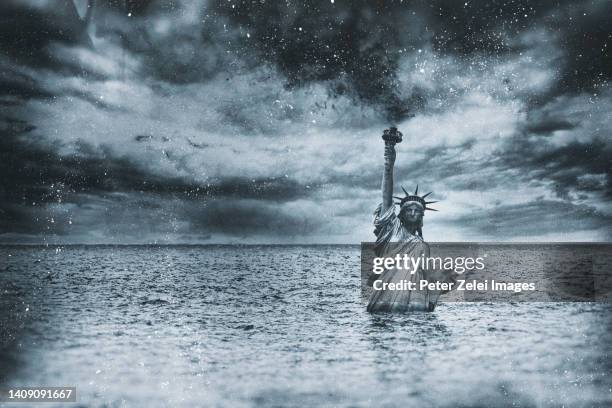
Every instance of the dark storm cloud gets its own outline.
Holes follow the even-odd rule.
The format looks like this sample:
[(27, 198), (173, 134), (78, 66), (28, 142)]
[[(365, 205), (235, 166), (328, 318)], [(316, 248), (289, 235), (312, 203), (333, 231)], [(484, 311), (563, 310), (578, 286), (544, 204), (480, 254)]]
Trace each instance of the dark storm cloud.
[[(185, 84), (202, 82), (210, 79), (221, 72), (226, 72), (230, 75), (228, 68), (237, 62), (238, 58), (227, 52), (236, 34), (224, 28), (224, 21), (220, 18), (212, 18), (205, 14), (206, 8), (195, 1), (190, 9), (186, 3), (144, 2), (137, 8), (133, 6), (124, 7), (119, 3), (108, 4), (101, 1), (96, 10), (95, 36), (113, 38), (122, 44), (126, 51), (143, 58), (145, 75), (175, 84)], [(196, 13), (195, 18), (182, 20), (181, 13)]]
[[(551, 181), (558, 196), (567, 198), (570, 191), (585, 192), (600, 192), (608, 199), (612, 197), (612, 151), (608, 142), (603, 139), (596, 138), (587, 142), (574, 141), (562, 146), (551, 146), (549, 142), (540, 138), (532, 139), (514, 140), (511, 146), (502, 153), (504, 165), (523, 169), (523, 177), (536, 181)], [(590, 175), (602, 175), (600, 182), (583, 178)]]
[(612, 226), (612, 217), (601, 212), (589, 205), (576, 205), (568, 202), (547, 200), (540, 198), (535, 201), (524, 204), (500, 204), (495, 207), (460, 217), (453, 221), (458, 225), (472, 229), (485, 236), (524, 237), (542, 235), (549, 231), (551, 225), (555, 225), (556, 232), (561, 234), (594, 229), (604, 231), (607, 240), (611, 239), (610, 230)]
[(72, 1), (55, 1), (52, 7), (40, 7), (35, 2), (8, 0), (0, 3), (0, 46), (5, 53), (16, 61), (33, 66), (63, 68), (46, 47), (53, 42), (59, 42), (71, 44), (85, 44), (90, 45), (90, 41), (86, 31), (86, 21), (80, 17)]
[[(105, 145), (95, 148), (85, 143), (78, 143), (76, 153), (66, 156), (59, 153), (58, 147), (31, 140), (27, 136), (38, 129), (22, 120), (4, 118), (5, 128), (0, 139), (0, 172), (3, 176), (0, 180), (0, 231), (32, 234), (42, 231), (61, 235), (70, 232), (61, 222), (48, 224), (50, 217), (45, 211), (46, 205), (61, 204), (82, 206), (87, 204), (83, 195), (96, 196), (102, 199), (109, 197), (115, 192), (173, 197), (189, 201), (202, 201), (210, 198), (223, 199), (247, 199), (270, 200), (278, 202), (300, 198), (306, 194), (306, 188), (295, 181), (285, 178), (261, 178), (257, 179), (233, 178), (210, 180), (205, 183), (198, 183), (183, 178), (152, 174), (146, 171), (127, 156), (117, 157)], [(134, 208), (147, 207), (147, 202), (136, 202)], [(137, 135), (136, 140), (144, 140)]]
[(574, 129), (577, 125), (563, 119), (544, 119), (533, 123), (528, 124), (526, 128), (527, 132), (532, 133), (543, 135), (549, 135), (556, 131), (561, 130), (569, 130)]
[[(26, 75), (21, 74), (17, 72), (13, 72), (13, 68), (0, 61), (0, 86), (4, 96), (15, 97), (20, 99), (41, 98), (48, 98), (52, 96), (50, 93), (40, 88), (32, 78)], [(6, 101), (5, 104), (14, 104), (19, 103), (16, 101)]]
[[(81, 144), (77, 153), (69, 156), (62, 156), (52, 147), (20, 142), (17, 137), (5, 134), (0, 145), (1, 161), (0, 165), (3, 175), (1, 190), (6, 199), (27, 203), (33, 200), (40, 203), (54, 202), (58, 193), (65, 194), (76, 192), (91, 192), (99, 194), (116, 191), (167, 194), (184, 194), (186, 198), (212, 196), (284, 201), (298, 198), (304, 195), (305, 187), (289, 179), (279, 178), (250, 179), (246, 178), (230, 178), (219, 180), (212, 180), (206, 183), (195, 183), (184, 179), (152, 174), (145, 171), (127, 157), (115, 157), (105, 146), (95, 149), (85, 144)], [(51, 186), (61, 187), (62, 191), (54, 191)]]
[(612, 3), (608, 1), (588, 1), (583, 3), (583, 8), (579, 4), (568, 4), (568, 10), (561, 9), (556, 12), (557, 17), (553, 17), (553, 23), (558, 25), (562, 37), (561, 43), (566, 52), (566, 60), (559, 83), (561, 90), (575, 91), (596, 89), (609, 83), (612, 76), (612, 54), (609, 49), (612, 42), (612, 35), (609, 16), (612, 15)]
[(215, 200), (204, 206), (192, 207), (189, 217), (193, 231), (204, 231), (214, 233), (222, 233), (240, 236), (248, 236), (254, 234), (274, 236), (286, 235), (303, 237), (318, 231), (324, 221), (307, 213), (299, 211), (280, 210), (276, 207), (264, 202), (251, 200), (230, 202), (222, 200)]
[(554, 90), (555, 94), (591, 89), (610, 79), (612, 63), (608, 49), (611, 38), (608, 17), (612, 12), (612, 3), (603, 1), (566, 2), (552, 1), (533, 2), (528, 0), (475, 2), (449, 1), (330, 2), (323, 0), (300, 3), (272, 2), (254, 2), (246, 1), (218, 2), (214, 8), (240, 27), (249, 37), (241, 37), (228, 46), (250, 55), (254, 49), (258, 51), (258, 57), (276, 64), (287, 77), (288, 86), (296, 86), (312, 81), (332, 81), (331, 92), (335, 94), (354, 94), (361, 102), (382, 107), (386, 118), (393, 122), (414, 114), (422, 108), (429, 94), (416, 86), (408, 95), (399, 91), (398, 74), (399, 60), (402, 54), (431, 43), (436, 52), (464, 57), (476, 56), (486, 58), (517, 54), (525, 50), (525, 46), (513, 39), (538, 26), (556, 32), (565, 52), (565, 62), (560, 67), (560, 80)]
[(550, 63), (560, 63), (559, 70), (560, 78), (554, 90), (555, 94), (593, 89), (608, 82), (612, 75), (612, 59), (609, 48), (612, 37), (609, 26), (609, 17), (612, 13), (612, 3), (603, 0), (567, 1), (545, 0), (539, 1), (523, 0), (471, 1), (467, 2), (447, 0), (429, 2), (429, 20), (431, 24), (433, 47), (442, 52), (464, 55), (480, 54), (487, 56), (495, 56), (519, 53), (526, 50), (524, 45), (513, 41), (514, 38), (537, 27), (549, 30), (559, 36), (559, 41), (564, 52), (563, 62), (556, 59)]
[(419, 32), (422, 28), (420, 22), (412, 15), (411, 10), (398, 2), (338, 2), (334, 4), (324, 0), (300, 3), (239, 1), (234, 3), (218, 2), (214, 8), (234, 24), (238, 24), (248, 35), (234, 46), (240, 52), (252, 53), (256, 49), (258, 57), (276, 64), (286, 76), (288, 86), (299, 86), (312, 81), (333, 81), (330, 90), (333, 94), (353, 94), (362, 101), (382, 107), (387, 118), (392, 121), (397, 121), (405, 117), (419, 104), (419, 95), (400, 96), (397, 89), (398, 51), (404, 47), (414, 48), (418, 42), (418, 37), (404, 34)]
[[(521, 52), (524, 46), (511, 39), (537, 26), (549, 29), (559, 35), (566, 54), (558, 84), (564, 90), (590, 88), (610, 78), (612, 64), (608, 50), (610, 39), (607, 17), (612, 10), (610, 2), (600, 1), (567, 2), (547, 1), (533, 2), (524, 0), (479, 2), (435, 1), (399, 2), (332, 2), (320, 0), (301, 3), (267, 2), (216, 2), (209, 6), (187, 7), (188, 2), (128, 2), (98, 1), (95, 8), (96, 35), (115, 37), (131, 52), (145, 56), (146, 70), (160, 79), (177, 83), (204, 81), (238, 63), (253, 67), (265, 60), (273, 63), (285, 74), (287, 86), (296, 86), (313, 81), (330, 81), (331, 94), (354, 94), (361, 102), (382, 107), (388, 120), (396, 121), (416, 112), (428, 95), (423, 89), (416, 88), (408, 95), (398, 91), (398, 64), (403, 51), (409, 52), (430, 42), (436, 52), (489, 57)], [(11, 1), (2, 5), (4, 22), (0, 41), (9, 55), (23, 57), (27, 63), (36, 65), (57, 63), (46, 46), (57, 41), (75, 44), (88, 42), (86, 24), (70, 1), (58, 1), (51, 7), (42, 8)], [(200, 15), (186, 23), (177, 23), (180, 13), (192, 13)], [(167, 16), (167, 27), (162, 30), (154, 28), (160, 16)], [(65, 59), (61, 67), (69, 68)]]

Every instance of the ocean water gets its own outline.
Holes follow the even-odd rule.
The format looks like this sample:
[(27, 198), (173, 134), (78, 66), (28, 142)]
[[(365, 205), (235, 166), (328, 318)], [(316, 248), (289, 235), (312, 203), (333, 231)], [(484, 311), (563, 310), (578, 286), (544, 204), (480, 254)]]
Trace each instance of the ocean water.
[(405, 315), (369, 315), (360, 291), (360, 251), (358, 246), (120, 246), (12, 247), (0, 247), (0, 378), (4, 386), (77, 386), (78, 407), (305, 407), (431, 406), (436, 407), (612, 407), (612, 306), (604, 303), (440, 303), (434, 312)]

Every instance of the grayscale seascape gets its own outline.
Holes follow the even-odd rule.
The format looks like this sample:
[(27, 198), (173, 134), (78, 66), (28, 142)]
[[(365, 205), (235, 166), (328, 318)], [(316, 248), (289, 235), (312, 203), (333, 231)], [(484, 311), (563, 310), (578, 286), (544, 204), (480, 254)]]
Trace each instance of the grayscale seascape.
[(78, 407), (137, 407), (160, 406), (185, 407), (317, 406), (554, 407), (612, 407), (612, 305), (602, 303), (440, 303), (435, 312), (406, 315), (368, 315), (360, 294), (360, 251), (358, 246), (109, 246), (30, 247), (0, 246), (1, 336), (0, 372), (5, 386), (76, 386)]
[(350, 1), (330, 0), (0, 0), (0, 408), (605, 408), (612, 405), (612, 0), (463, 0)]

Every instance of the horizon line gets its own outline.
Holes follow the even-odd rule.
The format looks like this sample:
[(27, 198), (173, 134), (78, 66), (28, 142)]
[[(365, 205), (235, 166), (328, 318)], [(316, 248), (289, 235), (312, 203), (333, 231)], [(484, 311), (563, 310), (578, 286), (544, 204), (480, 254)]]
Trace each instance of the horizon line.
[[(27, 247), (61, 247), (84, 246), (106, 246), (110, 247), (131, 246), (154, 246), (158, 247), (169, 246), (191, 246), (195, 247), (216, 246), (359, 246), (363, 244), (375, 244), (375, 241), (363, 241), (358, 243), (14, 243), (0, 242), (0, 247), (16, 246)], [(612, 241), (431, 241), (426, 243), (432, 245), (474, 244), (479, 245), (487, 244), (490, 245), (557, 245), (561, 244), (574, 245), (612, 245)]]

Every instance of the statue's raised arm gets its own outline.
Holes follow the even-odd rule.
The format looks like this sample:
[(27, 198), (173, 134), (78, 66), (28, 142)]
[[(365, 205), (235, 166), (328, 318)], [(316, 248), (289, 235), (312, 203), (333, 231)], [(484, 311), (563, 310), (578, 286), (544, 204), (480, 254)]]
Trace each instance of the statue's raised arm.
[(393, 169), (396, 157), (395, 146), (398, 143), (402, 142), (402, 133), (398, 131), (396, 127), (392, 127), (385, 130), (382, 137), (385, 143), (385, 148), (384, 155), (385, 161), (382, 182), (382, 213), (392, 206), (393, 206)]

